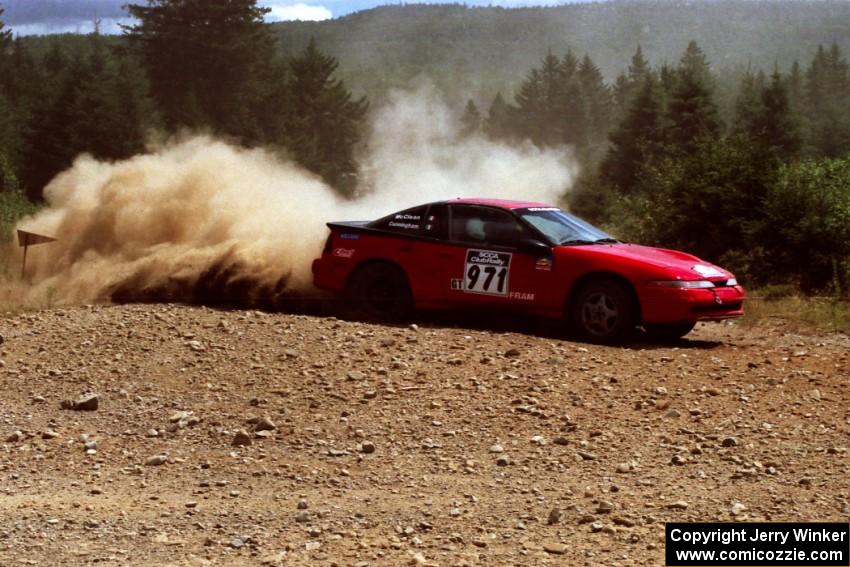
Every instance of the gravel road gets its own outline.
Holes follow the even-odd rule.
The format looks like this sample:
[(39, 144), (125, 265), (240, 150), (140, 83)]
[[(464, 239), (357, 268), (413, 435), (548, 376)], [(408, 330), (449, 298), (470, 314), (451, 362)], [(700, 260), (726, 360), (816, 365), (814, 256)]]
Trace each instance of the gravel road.
[(86, 306), (0, 316), (0, 565), (576, 565), (663, 565), (663, 528), (666, 521), (847, 521), (850, 516), (850, 337), (794, 334), (779, 322), (748, 328), (732, 324), (706, 324), (672, 347), (644, 344), (613, 348), (572, 342), (551, 334), (426, 322), (395, 327), (343, 321), (332, 318), (168, 305)]

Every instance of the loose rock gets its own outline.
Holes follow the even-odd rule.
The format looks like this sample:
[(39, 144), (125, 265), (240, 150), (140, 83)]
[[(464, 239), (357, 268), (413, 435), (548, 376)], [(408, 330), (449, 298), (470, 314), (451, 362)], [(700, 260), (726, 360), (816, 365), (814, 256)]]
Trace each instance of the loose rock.
[(74, 400), (63, 400), (60, 405), (63, 409), (67, 409), (77, 411), (96, 411), (99, 406), (99, 397), (95, 394), (86, 394)]
[(235, 433), (231, 445), (239, 447), (244, 446), (248, 446), (252, 444), (252, 439), (248, 432), (244, 430), (240, 430)]

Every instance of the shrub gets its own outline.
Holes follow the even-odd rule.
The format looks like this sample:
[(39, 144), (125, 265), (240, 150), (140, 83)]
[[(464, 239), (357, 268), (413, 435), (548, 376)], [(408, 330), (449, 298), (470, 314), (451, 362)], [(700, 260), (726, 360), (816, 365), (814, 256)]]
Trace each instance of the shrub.
[(769, 263), (774, 271), (783, 274), (798, 274), (804, 290), (828, 289), (833, 292), (846, 292), (850, 287), (850, 156), (842, 159), (809, 160), (783, 167), (780, 171), (777, 181), (770, 186), (764, 202), (764, 216), (760, 232), (761, 240), (770, 243)]

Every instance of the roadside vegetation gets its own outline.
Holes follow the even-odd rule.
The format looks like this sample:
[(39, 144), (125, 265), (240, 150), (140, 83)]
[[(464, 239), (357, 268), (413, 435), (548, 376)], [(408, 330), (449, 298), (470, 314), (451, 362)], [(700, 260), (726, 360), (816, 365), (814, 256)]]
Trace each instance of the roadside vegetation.
[(769, 325), (774, 322), (800, 331), (839, 332), (850, 334), (850, 301), (836, 296), (807, 296), (795, 292), (788, 295), (775, 296), (770, 293), (770, 288), (750, 290), (746, 306), (746, 316), (740, 321), (743, 325), (751, 327)]
[(14, 267), (10, 263), (11, 255), (8, 251), (15, 245), (13, 228), (19, 219), (34, 212), (37, 207), (18, 191), (0, 191), (0, 281), (13, 273)]

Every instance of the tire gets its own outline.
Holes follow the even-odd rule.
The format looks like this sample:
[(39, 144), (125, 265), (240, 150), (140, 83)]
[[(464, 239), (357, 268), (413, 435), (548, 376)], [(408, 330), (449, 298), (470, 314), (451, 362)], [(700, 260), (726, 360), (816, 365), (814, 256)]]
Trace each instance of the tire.
[(660, 342), (673, 342), (687, 335), (695, 326), (695, 322), (689, 322), (685, 323), (660, 324), (648, 325), (643, 325), (649, 339)]
[(350, 278), (346, 291), (347, 301), (350, 314), (357, 319), (382, 322), (403, 320), (410, 315), (413, 309), (413, 303), (411, 291), (404, 273), (398, 267), (385, 263), (375, 263), (358, 268)]
[(612, 279), (597, 279), (589, 282), (580, 288), (571, 309), (571, 322), (581, 338), (590, 342), (606, 344), (620, 343), (632, 337), (636, 328), (638, 316), (638, 310), (631, 292), (625, 284)]

